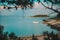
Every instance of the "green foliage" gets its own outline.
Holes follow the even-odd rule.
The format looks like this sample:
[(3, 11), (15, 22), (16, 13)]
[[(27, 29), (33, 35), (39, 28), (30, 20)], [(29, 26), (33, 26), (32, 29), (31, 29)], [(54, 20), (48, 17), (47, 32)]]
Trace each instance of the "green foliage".
[(3, 30), (4, 28), (1, 24), (0, 27), (0, 40), (4, 39), (3, 38)]
[(3, 25), (0, 25), (0, 33), (3, 33), (4, 27)]
[(9, 34), (9, 38), (12, 39), (14, 39), (15, 40), (17, 37), (14, 32), (13, 32)]
[(4, 28), (4, 26), (2, 25), (0, 25), (0, 40), (8, 40), (8, 36), (7, 38), (8, 34), (7, 36), (8, 32), (3, 33), (5, 32), (3, 32)]
[(35, 37), (33, 33), (32, 38), (32, 40), (38, 40), (36, 36)]
[[(44, 40), (60, 40), (60, 38), (58, 38), (58, 34), (54, 33), (53, 31), (50, 33), (49, 34), (47, 31), (42, 33), (44, 34), (43, 35), (48, 37), (44, 37)], [(48, 33), (48, 35), (46, 34)]]
[(14, 32), (13, 32), (8, 35), (8, 32), (3, 32), (4, 30), (4, 26), (2, 25), (0, 25), (0, 40), (8, 40), (8, 36), (9, 37), (14, 40), (16, 40), (17, 37)]
[(33, 6), (33, 1), (35, 0), (17, 0), (16, 4), (21, 6), (22, 10), (23, 8), (27, 8), (27, 7), (29, 4), (32, 8)]
[(60, 0), (44, 0), (44, 2), (48, 2), (47, 1), (52, 3), (55, 4), (60, 4)]
[(0, 1), (5, 2), (7, 0), (2, 0)]

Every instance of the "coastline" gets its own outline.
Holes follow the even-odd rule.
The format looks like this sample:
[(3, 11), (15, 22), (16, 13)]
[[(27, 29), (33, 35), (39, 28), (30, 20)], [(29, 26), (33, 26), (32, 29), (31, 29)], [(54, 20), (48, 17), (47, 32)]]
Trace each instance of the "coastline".
[[(21, 39), (26, 40), (24, 39), (28, 40), (32, 40), (32, 36), (26, 36), (22, 37), (18, 37)], [(44, 40), (44, 37), (46, 36), (40, 35), (36, 35), (33, 37), (35, 37), (39, 40)]]

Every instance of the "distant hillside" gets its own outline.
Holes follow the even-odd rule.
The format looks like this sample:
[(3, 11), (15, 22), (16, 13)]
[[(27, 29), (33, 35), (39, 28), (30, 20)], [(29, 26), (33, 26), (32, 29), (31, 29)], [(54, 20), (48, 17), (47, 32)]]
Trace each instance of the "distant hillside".
[(31, 16), (34, 17), (48, 17), (48, 15), (33, 15), (35, 16)]

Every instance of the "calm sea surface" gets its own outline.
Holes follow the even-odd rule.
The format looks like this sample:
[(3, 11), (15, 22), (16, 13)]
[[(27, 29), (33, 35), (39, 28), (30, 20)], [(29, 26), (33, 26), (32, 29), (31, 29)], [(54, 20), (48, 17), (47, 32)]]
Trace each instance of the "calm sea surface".
[(51, 32), (53, 30), (56, 34), (57, 32), (57, 31), (53, 29), (52, 29), (48, 26), (45, 24), (43, 24), (43, 20), (48, 18), (36, 18), (26, 17), (14, 16), (0, 16), (0, 24), (4, 25), (5, 30), (4, 28), (5, 33), (7, 30), (9, 33), (13, 32), (18, 36), (29, 36), (33, 34), (37, 35), (41, 35), (44, 31), (48, 31)]

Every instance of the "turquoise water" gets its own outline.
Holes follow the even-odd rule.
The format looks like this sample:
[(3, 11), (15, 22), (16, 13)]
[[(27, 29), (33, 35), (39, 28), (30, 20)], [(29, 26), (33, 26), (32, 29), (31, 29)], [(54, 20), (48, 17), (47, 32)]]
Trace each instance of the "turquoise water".
[[(43, 20), (48, 18), (36, 18), (26, 17), (14, 16), (0, 16), (0, 24), (4, 25), (5, 29), (4, 28), (5, 33), (7, 30), (9, 33), (13, 32), (18, 36), (29, 36), (33, 34), (38, 35), (42, 34), (44, 31), (48, 31), (51, 32), (53, 30), (56, 34), (57, 31), (53, 29), (52, 29), (48, 26), (45, 24), (43, 24)], [(32, 23), (34, 22), (39, 22), (37, 23)]]

